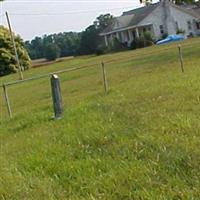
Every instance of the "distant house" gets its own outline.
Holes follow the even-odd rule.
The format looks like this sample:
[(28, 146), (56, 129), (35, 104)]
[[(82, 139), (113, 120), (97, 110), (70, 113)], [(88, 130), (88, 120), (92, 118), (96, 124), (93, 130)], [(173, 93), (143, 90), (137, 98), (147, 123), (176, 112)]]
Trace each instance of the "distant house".
[(179, 6), (172, 3), (167, 0), (163, 0), (158, 3), (153, 4), (126, 12), (124, 12), (122, 16), (113, 19), (113, 23), (104, 30), (100, 35), (104, 37), (106, 46), (111, 42), (112, 42), (115, 37), (121, 42), (126, 44), (129, 46), (134, 39), (143, 35), (147, 31), (151, 33), (153, 37), (157, 40), (163, 37), (163, 35), (170, 34), (176, 34), (177, 32), (182, 30), (184, 33), (184, 37), (195, 36), (200, 35), (200, 5), (198, 4), (188, 6), (184, 5)]

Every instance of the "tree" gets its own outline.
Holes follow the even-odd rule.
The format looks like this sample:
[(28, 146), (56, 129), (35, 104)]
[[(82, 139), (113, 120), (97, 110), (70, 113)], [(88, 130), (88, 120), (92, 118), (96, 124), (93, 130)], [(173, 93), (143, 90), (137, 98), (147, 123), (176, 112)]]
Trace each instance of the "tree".
[(91, 54), (95, 53), (97, 47), (100, 40), (100, 38), (98, 34), (99, 33), (95, 26), (93, 25), (90, 26), (83, 32), (81, 36), (80, 49), (80, 53), (83, 54)]
[[(178, 4), (187, 3), (188, 4), (192, 4), (196, 2), (196, 0), (168, 0), (171, 1), (173, 3)], [(145, 3), (143, 4), (148, 5), (152, 3), (152, 0), (140, 0), (140, 3)]]
[(45, 35), (42, 37), (36, 37), (31, 41), (27, 41), (25, 42), (25, 46), (31, 58), (31, 59), (35, 59), (44, 58), (46, 54), (46, 49), (49, 45), (53, 43), (57, 45), (58, 48), (59, 46), (60, 51), (60, 55), (58, 56), (63, 57), (77, 55), (79, 52), (80, 41), (81, 35), (80, 33), (70, 32), (63, 32), (65, 33), (61, 33), (55, 34)]
[(31, 44), (34, 50), (33, 54), (35, 55), (35, 58), (43, 58), (44, 56), (44, 52), (43, 39), (39, 37), (35, 37), (35, 39), (31, 41)]
[[(0, 76), (6, 75), (12, 73), (14, 73), (18, 71), (17, 60), (16, 62), (15, 54), (12, 42), (10, 36), (9, 30), (6, 28), (2, 26), (0, 26)], [(27, 52), (24, 47), (24, 44), (22, 40), (19, 36), (14, 35), (14, 37), (16, 44), (17, 51), (19, 58), (20, 64), (23, 70), (25, 70), (29, 68), (31, 64), (30, 61), (30, 59)]]
[(106, 14), (104, 15), (100, 15), (99, 18), (98, 16), (94, 22), (94, 24), (97, 30), (100, 32), (104, 30), (106, 28), (112, 23), (113, 17), (111, 14)]
[(50, 44), (48, 44), (45, 49), (45, 58), (48, 60), (56, 60), (56, 57), (57, 59), (60, 55), (60, 49), (56, 44), (52, 43)]
[[(26, 41), (25, 44), (27, 50), (32, 60), (33, 59), (37, 59), (41, 58), (48, 57), (48, 59), (56, 59), (58, 55), (60, 57), (73, 56), (83, 54), (91, 54), (96, 53), (96, 52), (98, 48), (101, 44), (104, 44), (103, 39), (103, 38), (99, 36), (100, 32), (101, 32), (108, 26), (112, 23), (113, 16), (109, 14), (104, 14), (106, 15), (101, 15), (97, 17), (93, 24), (88, 27), (85, 31), (79, 33), (71, 32), (67, 32), (55, 34), (45, 35), (42, 37), (36, 37), (31, 41)], [(53, 58), (49, 58), (50, 53), (51, 55), (55, 54), (51, 57)], [(54, 44), (54, 48), (53, 50), (53, 45), (51, 44)]]
[(152, 3), (152, 0), (140, 0), (140, 3), (143, 4), (148, 5)]
[(103, 31), (101, 30), (103, 30), (113, 22), (113, 16), (109, 14), (104, 14), (106, 15), (101, 15), (98, 17), (96, 19), (93, 23), (94, 24), (90, 26), (82, 33), (81, 37), (80, 46), (80, 50), (81, 54), (89, 54), (96, 53), (97, 50), (99, 46), (103, 44), (103, 38), (98, 35)]

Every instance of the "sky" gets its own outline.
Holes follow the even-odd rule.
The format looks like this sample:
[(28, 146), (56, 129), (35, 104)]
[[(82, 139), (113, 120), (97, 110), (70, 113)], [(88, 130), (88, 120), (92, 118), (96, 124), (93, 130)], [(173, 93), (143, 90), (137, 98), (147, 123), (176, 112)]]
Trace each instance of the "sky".
[(7, 25), (5, 14), (6, 10), (9, 13), (10, 19), (12, 25), (13, 31), (20, 35), (24, 40), (28, 40), (32, 39), (36, 36), (41, 36), (45, 34), (56, 33), (61, 32), (76, 31), (78, 32), (83, 30), (87, 27), (101, 14), (111, 13), (115, 16), (121, 15), (123, 11), (130, 10), (141, 6), (138, 0), (6, 0), (0, 4), (0, 24)]

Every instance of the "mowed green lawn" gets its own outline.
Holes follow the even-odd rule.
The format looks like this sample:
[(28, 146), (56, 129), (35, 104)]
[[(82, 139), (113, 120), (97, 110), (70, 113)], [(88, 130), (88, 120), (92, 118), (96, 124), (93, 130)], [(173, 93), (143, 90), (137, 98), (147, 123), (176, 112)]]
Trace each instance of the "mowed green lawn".
[[(41, 199), (76, 200), (161, 200), (200, 200), (200, 38), (182, 41), (185, 73), (181, 73), (177, 47), (179, 43), (101, 56), (84, 56), (40, 68), (29, 70), (23, 74), (26, 78), (78, 66), (83, 66), (98, 63), (94, 67), (60, 75), (61, 86), (65, 113), (62, 119), (57, 121), (52, 120), (52, 107), (49, 78), (29, 82), (9, 87), (8, 90), (14, 117), (9, 121), (2, 92), (0, 98), (0, 178), (0, 199), (23, 200)], [(101, 61), (105, 62), (109, 86), (109, 92), (106, 96), (103, 90), (101, 66)], [(1, 83), (17, 79), (18, 74), (0, 78)]]

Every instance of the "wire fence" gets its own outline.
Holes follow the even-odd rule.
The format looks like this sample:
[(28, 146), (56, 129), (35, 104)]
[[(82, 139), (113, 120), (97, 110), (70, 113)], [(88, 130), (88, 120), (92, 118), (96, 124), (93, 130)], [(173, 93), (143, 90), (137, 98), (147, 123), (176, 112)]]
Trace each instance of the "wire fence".
[(120, 58), (116, 55), (114, 59), (107, 56), (101, 63), (93, 62), (81, 66), (75, 65), (69, 68), (35, 76), (22, 80), (5, 82), (0, 85), (1, 91), (0, 101), (1, 103), (1, 120), (10, 118), (30, 112), (40, 112), (48, 110), (48, 115), (51, 115), (52, 111), (52, 99), (50, 83), (50, 77), (54, 74), (59, 75), (61, 87), (64, 110), (68, 107), (75, 104), (88, 97), (106, 92), (108, 90), (121, 82), (138, 75), (140, 72), (157, 70), (167, 66), (167, 68), (171, 69), (176, 67), (177, 72), (184, 72), (184, 65), (195, 65), (200, 68), (200, 63), (196, 63), (193, 59), (193, 55), (200, 56), (200, 42), (196, 42), (195, 45), (198, 48), (192, 49), (194, 44), (186, 43), (188, 44), (183, 43), (181, 47), (175, 45), (167, 47), (162, 46), (153, 49), (148, 48), (143, 52), (140, 50), (127, 52), (120, 55)]

